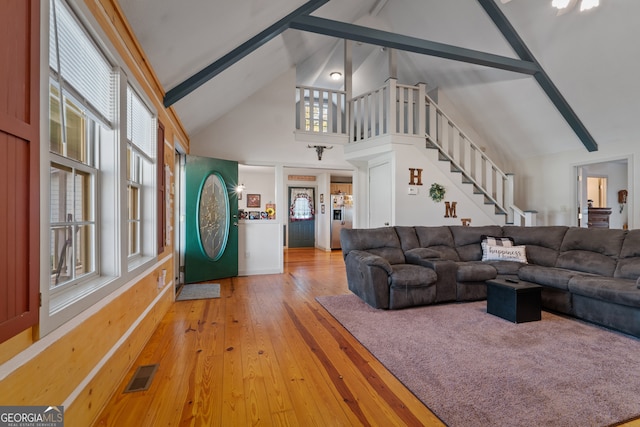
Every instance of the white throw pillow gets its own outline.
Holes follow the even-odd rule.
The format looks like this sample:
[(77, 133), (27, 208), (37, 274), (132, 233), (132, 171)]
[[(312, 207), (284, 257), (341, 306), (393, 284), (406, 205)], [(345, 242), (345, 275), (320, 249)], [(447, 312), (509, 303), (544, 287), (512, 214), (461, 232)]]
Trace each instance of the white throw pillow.
[(483, 242), (482, 245), (482, 261), (512, 261), (524, 263), (527, 263), (526, 252), (526, 246), (493, 246)]
[(492, 236), (482, 235), (481, 238), (481, 242), (487, 244), (491, 246), (514, 246), (514, 239), (510, 237), (496, 237)]

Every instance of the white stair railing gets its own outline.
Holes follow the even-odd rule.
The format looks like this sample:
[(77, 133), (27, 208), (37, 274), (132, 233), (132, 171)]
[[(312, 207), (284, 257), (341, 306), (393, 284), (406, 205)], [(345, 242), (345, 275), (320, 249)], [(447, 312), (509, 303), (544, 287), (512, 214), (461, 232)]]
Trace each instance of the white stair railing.
[(523, 222), (527, 225), (535, 225), (535, 213), (522, 211), (514, 205), (514, 196), (513, 175), (504, 173), (438, 106), (429, 96), (425, 94), (428, 122), (426, 135), (427, 139), (427, 145), (438, 149), (440, 154), (450, 161), (453, 169), (463, 174), (465, 181), (473, 184), (478, 191), (482, 192), (487, 200), (495, 205), (497, 210), (505, 214), (507, 223)]

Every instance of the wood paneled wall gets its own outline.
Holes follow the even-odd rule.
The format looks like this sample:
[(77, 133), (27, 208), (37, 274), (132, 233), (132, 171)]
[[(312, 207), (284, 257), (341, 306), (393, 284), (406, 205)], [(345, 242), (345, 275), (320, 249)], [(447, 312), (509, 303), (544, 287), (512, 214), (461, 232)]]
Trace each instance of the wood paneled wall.
[[(164, 268), (168, 283), (173, 276), (173, 245), (167, 245), (159, 256), (159, 262), (142, 276), (123, 287), (92, 308), (46, 336), (38, 339), (38, 328), (29, 329), (0, 345), (0, 405), (12, 404), (39, 405), (65, 405), (65, 417), (68, 425), (90, 425), (116, 388), (174, 300), (173, 287), (167, 284), (159, 290), (156, 281)], [(74, 0), (84, 2), (130, 69), (130, 78), (136, 79), (154, 104), (165, 127), (165, 139), (170, 142), (165, 152), (165, 161), (173, 170), (173, 141), (179, 140), (182, 146), (188, 149), (190, 140), (173, 109), (164, 109), (162, 102), (164, 91), (131, 30), (116, 0)], [(16, 4), (38, 3), (13, 0)], [(48, 99), (45, 95), (38, 93), (40, 99)], [(171, 186), (173, 179), (166, 184)]]

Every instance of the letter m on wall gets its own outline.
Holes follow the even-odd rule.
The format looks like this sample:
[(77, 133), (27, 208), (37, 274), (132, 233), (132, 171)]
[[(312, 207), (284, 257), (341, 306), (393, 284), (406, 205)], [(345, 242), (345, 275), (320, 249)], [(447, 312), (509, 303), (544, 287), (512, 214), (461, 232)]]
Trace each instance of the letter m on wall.
[(39, 73), (40, 1), (3, 0), (0, 18), (0, 121), (0, 343), (38, 323), (39, 301), (39, 175), (39, 146), (40, 142), (39, 101), (40, 96)]

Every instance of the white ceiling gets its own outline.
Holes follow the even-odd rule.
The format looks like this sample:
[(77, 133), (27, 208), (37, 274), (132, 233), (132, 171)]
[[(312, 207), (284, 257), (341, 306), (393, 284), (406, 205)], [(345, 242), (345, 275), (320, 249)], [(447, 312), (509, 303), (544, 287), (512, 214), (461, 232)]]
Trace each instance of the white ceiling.
[[(636, 144), (640, 133), (640, 28), (635, 21), (640, 15), (640, 0), (602, 0), (599, 8), (580, 13), (577, 7), (561, 16), (550, 6), (551, 0), (513, 0), (498, 5), (599, 145), (623, 142)], [(532, 77), (423, 55), (399, 52), (399, 77), (402, 83), (426, 82), (428, 87), (442, 90), (477, 133), (508, 158), (516, 159), (585, 148)], [(305, 0), (237, 0), (232, 2), (219, 0), (119, 0), (122, 8), (166, 91), (172, 88), (302, 5)], [(298, 65), (298, 81), (323, 85), (330, 70), (342, 67), (342, 43), (332, 38), (288, 29), (173, 105), (189, 134), (194, 135), (291, 67)], [(480, 5), (472, 0), (331, 0), (312, 15), (510, 57), (517, 57)], [(354, 92), (358, 91), (358, 76), (365, 80), (370, 70), (385, 64), (386, 53), (375, 47), (358, 44), (354, 49)], [(370, 13), (376, 4), (385, 6), (374, 16)]]

